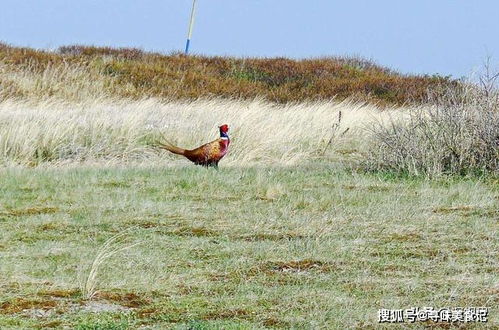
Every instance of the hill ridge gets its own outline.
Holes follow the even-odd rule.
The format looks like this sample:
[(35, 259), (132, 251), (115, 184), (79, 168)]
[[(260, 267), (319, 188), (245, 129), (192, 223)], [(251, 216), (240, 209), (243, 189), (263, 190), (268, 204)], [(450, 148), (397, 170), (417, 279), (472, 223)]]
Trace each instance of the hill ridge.
[[(91, 94), (98, 92), (99, 96), (123, 97), (137, 99), (151, 97), (186, 100), (217, 97), (233, 99), (251, 99), (258, 98), (277, 103), (293, 103), (305, 101), (319, 101), (351, 98), (384, 106), (426, 102), (428, 90), (434, 91), (457, 83), (451, 77), (402, 74), (364, 59), (352, 57), (328, 57), (307, 59), (269, 58), (246, 58), (194, 55), (186, 56), (179, 53), (163, 54), (147, 52), (134, 48), (116, 48), (73, 45), (60, 47), (56, 51), (38, 50), (30, 48), (15, 47), (0, 43), (0, 66), (5, 74), (0, 77), (0, 99), (30, 97), (42, 93), (53, 96), (66, 97), (78, 97), (65, 90), (70, 83), (82, 84), (81, 78), (89, 79), (85, 87), (80, 86), (79, 91)], [(28, 76), (36, 82), (26, 85), (25, 80), (17, 81), (19, 74), (24, 77)], [(91, 82), (99, 85), (98, 91), (86, 89)], [(56, 79), (47, 81), (43, 79)]]

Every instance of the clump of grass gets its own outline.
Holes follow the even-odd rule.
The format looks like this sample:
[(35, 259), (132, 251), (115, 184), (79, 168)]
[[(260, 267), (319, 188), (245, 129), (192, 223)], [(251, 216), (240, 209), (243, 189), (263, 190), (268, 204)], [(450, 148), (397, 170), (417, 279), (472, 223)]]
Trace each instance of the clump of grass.
[(459, 90), (453, 89), (432, 99), (428, 106), (411, 108), (408, 114), (408, 118), (394, 118), (388, 123), (379, 123), (372, 128), (372, 144), (365, 164), (368, 169), (378, 171), (388, 171), (432, 177), (449, 174), (456, 175), (499, 173), (499, 90), (495, 87), (495, 82), (499, 75), (492, 75), (488, 69), (485, 77), (480, 78), (481, 84), (463, 84)]
[(126, 230), (110, 238), (99, 248), (97, 253), (86, 276), (83, 276), (80, 284), (80, 288), (83, 298), (90, 300), (98, 294), (97, 287), (99, 270), (103, 263), (115, 255), (120, 252), (135, 247), (142, 242), (131, 244), (126, 244), (122, 241), (130, 230)]

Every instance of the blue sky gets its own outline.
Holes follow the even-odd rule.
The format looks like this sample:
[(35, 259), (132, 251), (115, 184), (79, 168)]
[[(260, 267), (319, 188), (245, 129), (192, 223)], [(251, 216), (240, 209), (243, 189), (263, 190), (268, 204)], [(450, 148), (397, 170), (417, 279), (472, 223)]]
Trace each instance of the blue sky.
[[(478, 68), (489, 54), (494, 65), (499, 64), (499, 1), (494, 0), (259, 0), (199, 0), (191, 51), (199, 54), (271, 57), (280, 56), (299, 58), (346, 55), (360, 56), (405, 73), (438, 73), (458, 77), (466, 75)], [(192, 0), (1, 0), (0, 19), (0, 40), (9, 44), (39, 48), (55, 48), (62, 45), (77, 44), (116, 46), (129, 46), (167, 53), (184, 48)]]

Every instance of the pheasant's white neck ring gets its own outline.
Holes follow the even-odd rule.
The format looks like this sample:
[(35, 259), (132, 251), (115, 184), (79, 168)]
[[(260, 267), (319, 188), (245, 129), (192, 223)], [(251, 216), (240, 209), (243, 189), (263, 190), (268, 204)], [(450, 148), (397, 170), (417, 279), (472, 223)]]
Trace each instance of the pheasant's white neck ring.
[(222, 136), (221, 139), (224, 140), (229, 140), (229, 137), (227, 136)]

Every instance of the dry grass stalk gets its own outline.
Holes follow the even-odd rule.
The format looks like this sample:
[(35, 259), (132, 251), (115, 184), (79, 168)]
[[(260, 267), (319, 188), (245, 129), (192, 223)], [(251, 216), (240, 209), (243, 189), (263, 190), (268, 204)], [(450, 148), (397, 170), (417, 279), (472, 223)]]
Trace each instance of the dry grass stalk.
[(125, 245), (124, 244), (123, 240), (132, 229), (131, 227), (126, 230), (121, 232), (105, 241), (105, 242), (99, 249), (94, 259), (87, 275), (81, 280), (80, 289), (84, 298), (90, 300), (98, 293), (97, 288), (99, 270), (103, 263), (118, 253), (122, 251), (130, 249), (142, 243), (141, 242)]

